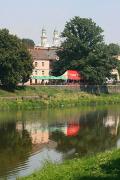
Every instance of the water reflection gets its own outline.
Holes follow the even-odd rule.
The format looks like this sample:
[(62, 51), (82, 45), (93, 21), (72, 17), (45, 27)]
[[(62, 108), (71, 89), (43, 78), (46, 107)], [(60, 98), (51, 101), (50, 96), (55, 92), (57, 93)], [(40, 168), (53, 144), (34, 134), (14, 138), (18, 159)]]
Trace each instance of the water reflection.
[(44, 160), (48, 160), (60, 162), (64, 159), (72, 158), (76, 157), (80, 157), (107, 150), (116, 147), (120, 148), (120, 114), (118, 105), (111, 107), (105, 107), (101, 109), (96, 107), (80, 109), (78, 108), (72, 109), (50, 110), (44, 111), (22, 112), (16, 112), (0, 113), (0, 178), (6, 177), (9, 179), (14, 179), (18, 176), (21, 176), (29, 174), (37, 168), (43, 166)]

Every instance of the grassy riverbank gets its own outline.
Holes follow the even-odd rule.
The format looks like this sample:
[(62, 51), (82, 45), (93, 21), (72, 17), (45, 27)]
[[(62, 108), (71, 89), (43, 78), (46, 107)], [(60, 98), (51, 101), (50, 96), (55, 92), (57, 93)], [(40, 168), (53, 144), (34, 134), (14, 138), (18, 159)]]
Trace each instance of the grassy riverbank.
[(102, 94), (99, 96), (94, 95), (85, 93), (83, 92), (67, 90), (68, 89), (61, 89), (46, 87), (27, 87), (23, 88), (20, 88), (14, 92), (10, 92), (0, 89), (0, 110), (23, 109), (31, 109), (53, 107), (68, 107), (75, 106), (80, 105), (78, 106), (89, 105), (94, 105), (111, 104), (115, 104), (120, 103), (120, 94)]
[(96, 179), (98, 180), (102, 179), (109, 180), (116, 180), (120, 179), (120, 150), (113, 150), (115, 151), (111, 151), (103, 153), (98, 154), (94, 156), (80, 159), (76, 159), (70, 160), (58, 165), (53, 164), (49, 164), (45, 165), (43, 169), (39, 171), (34, 173), (30, 176), (23, 178), (19, 179), (22, 180), (84, 180), (92, 180)]

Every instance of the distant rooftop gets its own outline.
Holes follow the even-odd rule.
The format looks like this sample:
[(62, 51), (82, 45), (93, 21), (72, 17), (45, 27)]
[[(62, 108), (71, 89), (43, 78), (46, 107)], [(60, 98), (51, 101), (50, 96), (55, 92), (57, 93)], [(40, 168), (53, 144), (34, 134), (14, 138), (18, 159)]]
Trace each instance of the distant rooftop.
[(37, 47), (33, 49), (31, 49), (29, 50), (33, 58), (33, 59), (42, 60), (49, 60), (47, 59), (52, 60), (57, 60), (58, 58), (57, 54), (56, 53), (57, 49), (55, 48), (45, 48)]

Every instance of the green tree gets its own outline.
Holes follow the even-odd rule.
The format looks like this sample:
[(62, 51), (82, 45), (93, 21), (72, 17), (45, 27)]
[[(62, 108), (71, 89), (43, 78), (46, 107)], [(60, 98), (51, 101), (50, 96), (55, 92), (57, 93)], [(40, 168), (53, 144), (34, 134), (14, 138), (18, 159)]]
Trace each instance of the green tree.
[(2, 85), (8, 89), (14, 89), (17, 85), (20, 82), (24, 83), (28, 81), (30, 74), (31, 76), (33, 66), (32, 63), (32, 59), (27, 49), (19, 38), (13, 35), (9, 34), (9, 32), (7, 29), (3, 29), (1, 30), (0, 31), (0, 80)]
[(111, 54), (111, 55), (116, 56), (120, 55), (120, 46), (117, 44), (112, 43), (108, 45), (108, 49)]
[[(120, 46), (117, 44), (112, 43), (108, 45), (108, 50), (111, 55), (116, 58), (116, 61), (117, 59), (120, 54)], [(120, 59), (117, 64), (118, 64), (117, 67), (117, 69), (120, 76)]]
[(58, 75), (62, 74), (67, 70), (71, 69), (78, 70), (84, 77), (86, 81), (86, 82), (94, 84), (102, 84), (106, 81), (106, 77), (109, 78), (113, 75), (111, 73), (112, 69), (113, 69), (117, 67), (117, 61), (115, 61), (115, 59), (110, 53), (108, 49), (107, 45), (105, 45), (103, 37), (103, 30), (94, 22), (90, 19), (83, 18), (77, 17), (75, 17), (66, 23), (64, 30), (62, 34), (63, 42), (61, 45), (61, 48), (57, 53), (60, 59), (60, 60), (55, 62), (53, 66), (53, 73), (54, 75)]
[(35, 44), (33, 40), (29, 39), (22, 39), (23, 44), (29, 49), (35, 48), (34, 47)]

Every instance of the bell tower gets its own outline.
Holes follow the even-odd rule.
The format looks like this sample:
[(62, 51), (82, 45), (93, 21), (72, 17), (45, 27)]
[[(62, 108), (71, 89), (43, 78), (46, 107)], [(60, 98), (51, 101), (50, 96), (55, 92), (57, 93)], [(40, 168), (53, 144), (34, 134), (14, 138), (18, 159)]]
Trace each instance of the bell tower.
[(47, 47), (47, 34), (45, 28), (42, 28), (41, 43), (42, 48), (43, 47)]
[(60, 39), (58, 31), (55, 29), (53, 33), (53, 47), (59, 47), (60, 45)]

